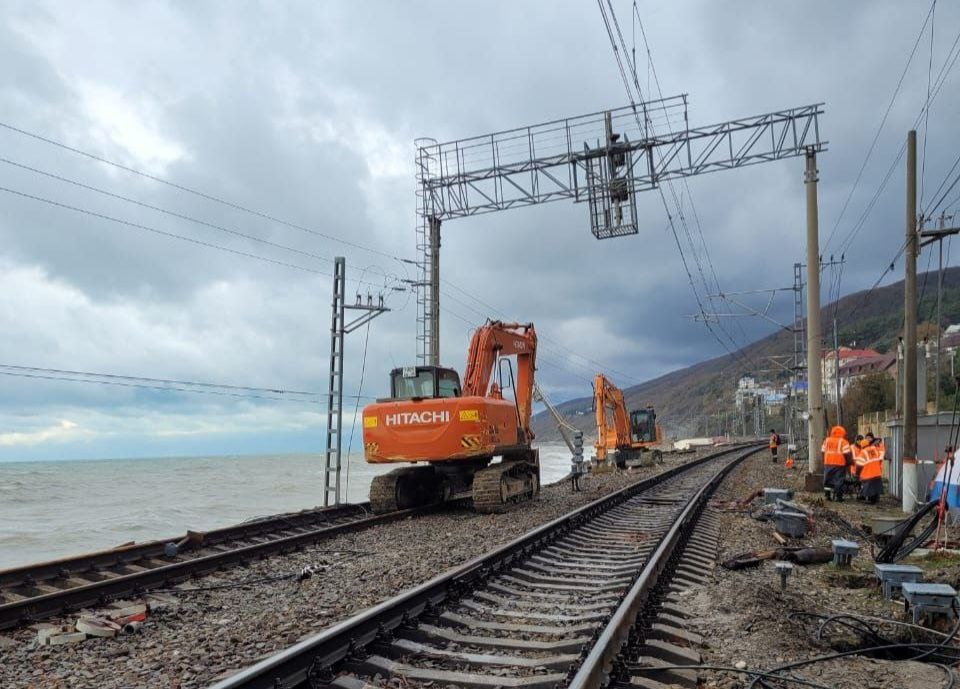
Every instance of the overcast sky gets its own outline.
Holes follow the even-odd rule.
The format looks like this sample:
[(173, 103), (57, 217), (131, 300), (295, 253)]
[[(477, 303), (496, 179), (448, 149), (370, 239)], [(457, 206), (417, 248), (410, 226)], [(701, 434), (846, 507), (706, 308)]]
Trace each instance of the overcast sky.
[[(159, 183), (0, 127), (0, 187), (278, 262), (244, 256), (0, 191), (0, 363), (318, 392), (326, 387), (332, 256), (347, 256), (347, 275), (365, 292), (415, 275), (397, 258), (414, 258), (414, 138), (448, 140), (624, 105), (628, 100), (596, 3), (96, 2), (7, 1), (0, 4), (0, 121), (303, 228), (308, 232)], [(462, 369), (470, 324), (503, 314), (536, 324), (542, 339), (538, 377), (556, 401), (586, 394), (599, 361), (625, 386), (724, 352), (723, 346), (692, 315), (698, 308), (656, 192), (639, 195), (640, 234), (602, 242), (592, 238), (585, 205), (563, 202), (450, 222), (444, 225), (442, 359)], [(930, 7), (929, 2), (779, 2), (638, 2), (663, 94), (688, 93), (692, 127), (824, 101), (821, 128), (830, 150), (820, 157), (821, 243), (831, 234)], [(322, 406), (0, 376), (0, 460), (322, 450)], [(805, 250), (803, 160), (793, 159), (688, 180), (705, 242), (700, 258), (725, 291), (789, 286)], [(925, 35), (827, 254), (855, 227), (925, 103), (929, 60), (934, 82), (960, 29), (960, 8), (942, 1)], [(845, 293), (871, 285), (900, 246), (904, 229), (902, 163), (852, 242), (840, 289)], [(370, 327), (362, 395), (383, 395), (389, 369), (415, 360), (415, 299), (391, 289), (387, 303), (393, 310)], [(955, 159), (959, 73), (950, 72), (928, 115), (923, 208)], [(63, 182), (19, 166), (34, 168), (288, 248), (255, 242)], [(613, 1), (628, 47), (637, 41), (637, 63), (645, 91), (649, 72), (630, 1)], [(348, 336), (347, 394), (358, 393), (365, 331)], [(747, 320), (727, 327), (737, 345), (771, 331), (770, 323)], [(792, 295), (778, 297), (772, 316), (792, 319)], [(683, 200), (691, 231), (697, 232), (689, 200)]]

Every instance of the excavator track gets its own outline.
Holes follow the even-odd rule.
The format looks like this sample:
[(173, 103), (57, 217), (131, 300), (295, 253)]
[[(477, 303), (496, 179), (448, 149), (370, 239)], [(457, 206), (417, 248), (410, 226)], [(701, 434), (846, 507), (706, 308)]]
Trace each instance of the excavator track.
[(432, 467), (403, 467), (382, 475), (377, 476), (372, 480), (369, 493), (369, 498), (372, 511), (376, 514), (382, 514), (398, 510), (425, 506), (437, 502), (440, 497), (438, 489), (439, 483), (437, 475)]
[(503, 512), (517, 504), (531, 499), (539, 493), (539, 474), (537, 466), (525, 461), (504, 461), (476, 471), (473, 481), (473, 504), (475, 512), (484, 513), (496, 513)]

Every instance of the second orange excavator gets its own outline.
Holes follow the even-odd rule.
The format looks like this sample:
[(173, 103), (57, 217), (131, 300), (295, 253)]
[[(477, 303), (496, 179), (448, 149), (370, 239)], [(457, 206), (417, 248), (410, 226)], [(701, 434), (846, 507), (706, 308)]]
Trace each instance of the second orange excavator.
[[(472, 498), (475, 510), (482, 512), (500, 512), (510, 504), (533, 498), (540, 490), (539, 452), (530, 445), (534, 437), (530, 427), (537, 343), (534, 325), (489, 321), (475, 331), (470, 342), (463, 386), (455, 369), (432, 366), (418, 366), (394, 369), (391, 373), (391, 396), (363, 408), (364, 453), (367, 463), (425, 464), (421, 466), (403, 467), (374, 478), (369, 492), (373, 512), (381, 513), (455, 499)], [(513, 388), (513, 401), (504, 397), (504, 391)], [(512, 361), (516, 357), (516, 378)]]
[(612, 452), (614, 463), (620, 468), (651, 465), (662, 461), (662, 451), (656, 447), (662, 443), (662, 428), (656, 421), (656, 413), (652, 405), (628, 412), (622, 391), (618, 388), (602, 373), (598, 373), (594, 380), (594, 407), (596, 416), (597, 434), (595, 460), (599, 465), (606, 462), (608, 453)]

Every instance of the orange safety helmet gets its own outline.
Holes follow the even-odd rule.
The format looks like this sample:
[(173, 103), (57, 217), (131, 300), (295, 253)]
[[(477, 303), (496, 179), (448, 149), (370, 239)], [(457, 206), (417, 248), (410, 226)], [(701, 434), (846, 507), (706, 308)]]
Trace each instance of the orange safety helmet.
[(794, 465), (794, 460), (792, 456), (788, 456), (784, 464), (785, 468), (789, 470), (789, 469), (793, 469)]
[(837, 425), (832, 427), (830, 433), (830, 437), (839, 438), (846, 438), (846, 430), (841, 426)]

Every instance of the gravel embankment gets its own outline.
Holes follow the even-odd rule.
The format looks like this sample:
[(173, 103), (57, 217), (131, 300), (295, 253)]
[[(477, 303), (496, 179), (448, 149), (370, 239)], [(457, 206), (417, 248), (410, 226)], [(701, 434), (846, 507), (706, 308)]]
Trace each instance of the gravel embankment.
[(0, 688), (76, 688), (92, 686), (102, 689), (141, 687), (184, 689), (207, 686), (215, 679), (280, 650), (332, 624), (483, 553), (573, 509), (644, 477), (690, 460), (694, 455), (668, 456), (661, 467), (585, 477), (582, 492), (572, 494), (568, 482), (544, 487), (538, 500), (503, 515), (478, 515), (464, 508), (399, 522), (328, 540), (297, 553), (276, 557), (184, 584), (177, 589), (214, 586), (293, 573), (308, 565), (320, 565), (325, 571), (298, 584), (293, 580), (263, 582), (244, 588), (225, 588), (192, 592), (174, 590), (170, 592), (179, 602), (178, 608), (152, 615), (140, 635), (88, 640), (74, 646), (38, 647), (34, 644), (35, 632), (25, 629), (0, 636)]
[[(842, 612), (905, 620), (902, 602), (886, 602), (872, 583), (873, 562), (868, 544), (860, 538), (861, 551), (850, 570), (838, 570), (831, 564), (803, 567), (797, 564), (784, 592), (772, 562), (764, 562), (759, 568), (729, 571), (717, 566), (711, 583), (691, 590), (684, 599), (688, 612), (695, 616), (688, 625), (704, 636), (708, 647), (703, 651), (704, 663), (730, 667), (743, 660), (749, 668), (767, 668), (834, 652), (826, 642), (817, 644), (811, 639), (816, 623), (792, 621), (787, 616), (796, 611), (830, 614)], [(803, 469), (788, 472), (779, 464), (773, 464), (765, 452), (752, 457), (732, 473), (717, 493), (717, 500), (743, 499), (759, 487), (792, 488), (797, 491), (796, 499), (814, 509), (815, 531), (800, 541), (790, 541), (789, 546), (829, 546), (832, 538), (844, 537), (859, 540), (830, 518), (837, 513), (858, 528), (869, 523), (873, 514), (899, 515), (898, 504), (887, 496), (878, 508), (849, 498), (842, 503), (824, 502), (821, 496), (801, 492)], [(822, 663), (794, 672), (801, 678), (837, 689), (896, 689), (945, 687), (945, 674), (939, 668), (917, 662), (894, 662), (856, 657)], [(781, 545), (772, 538), (773, 525), (753, 519), (748, 512), (721, 511), (720, 548), (721, 560), (749, 551), (774, 549)], [(960, 561), (925, 563), (926, 580), (957, 584)], [(742, 673), (710, 673), (707, 686), (729, 688), (746, 686)], [(827, 637), (838, 640), (840, 630), (835, 626)], [(758, 508), (764, 502), (760, 497), (751, 507)], [(857, 638), (847, 634), (845, 640), (852, 643)]]

